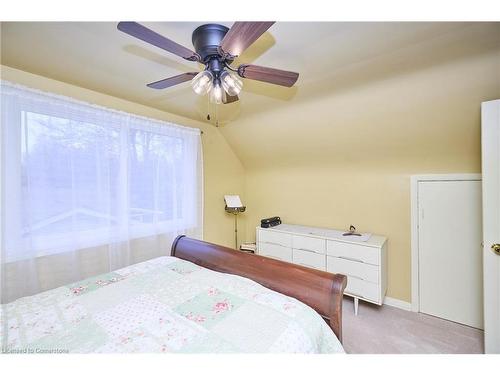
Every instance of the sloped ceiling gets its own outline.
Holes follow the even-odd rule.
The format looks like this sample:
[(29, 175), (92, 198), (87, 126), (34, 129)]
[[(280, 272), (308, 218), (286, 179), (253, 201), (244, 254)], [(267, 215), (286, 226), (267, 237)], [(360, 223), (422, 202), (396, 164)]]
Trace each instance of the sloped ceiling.
[[(289, 89), (245, 79), (241, 100), (232, 104), (219, 106), (216, 112), (208, 106), (207, 98), (195, 95), (187, 83), (166, 90), (158, 91), (147, 88), (144, 84), (184, 72), (200, 70), (200, 66), (177, 57), (155, 47), (137, 40), (118, 31), (114, 22), (81, 22), (77, 23), (53, 22), (3, 22), (1, 29), (1, 64), (146, 105), (192, 119), (206, 121), (207, 112), (211, 113), (212, 123), (217, 119), (223, 133), (244, 163), (263, 150), (244, 146), (244, 142), (251, 143), (253, 134), (252, 119), (264, 122), (266, 114), (298, 107), (307, 103), (308, 110), (315, 111), (310, 102), (374, 82), (463, 58), (483, 54), (500, 48), (500, 23), (296, 23), (278, 22), (241, 56), (237, 62), (247, 62), (300, 72), (300, 76), (296, 86)], [(146, 26), (188, 47), (192, 47), (191, 32), (202, 23), (155, 23), (143, 22)], [(311, 131), (315, 124), (308, 124)], [(266, 142), (261, 136), (258, 141)], [(273, 144), (269, 141), (267, 149)], [(221, 22), (228, 26), (232, 23)]]

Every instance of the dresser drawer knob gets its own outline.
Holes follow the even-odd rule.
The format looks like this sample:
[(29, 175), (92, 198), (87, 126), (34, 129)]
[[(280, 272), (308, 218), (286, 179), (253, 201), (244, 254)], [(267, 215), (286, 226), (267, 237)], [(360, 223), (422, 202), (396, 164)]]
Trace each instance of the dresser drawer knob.
[(295, 250), (297, 250), (304, 251), (312, 253), (317, 253), (313, 250), (301, 248), (299, 248)]
[(362, 260), (348, 257), (343, 256), (339, 256), (339, 258), (346, 260), (353, 261), (361, 263), (366, 263)]
[(364, 279), (358, 276), (357, 276), (346, 274), (347, 277), (349, 278), (349, 277), (364, 281)]

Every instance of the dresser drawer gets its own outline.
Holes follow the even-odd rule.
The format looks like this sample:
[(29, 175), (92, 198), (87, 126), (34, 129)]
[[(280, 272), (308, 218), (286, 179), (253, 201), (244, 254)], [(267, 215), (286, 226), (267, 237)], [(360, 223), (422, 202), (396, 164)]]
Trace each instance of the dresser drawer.
[(382, 303), (379, 300), (380, 288), (378, 284), (371, 283), (351, 276), (347, 276), (347, 285), (345, 290), (345, 294), (347, 294), (364, 299), (367, 299), (378, 304)]
[(318, 269), (324, 271), (326, 266), (326, 256), (323, 254), (319, 254), (311, 251), (307, 251), (295, 249), (293, 249), (293, 263), (313, 268)]
[(327, 241), (327, 255), (346, 259), (347, 260), (353, 260), (370, 264), (376, 265), (380, 265), (380, 249), (372, 247), (355, 244), (351, 244), (347, 243), (332, 241)]
[(377, 284), (379, 283), (379, 266), (369, 264), (365, 263), (348, 260), (342, 258), (327, 256), (327, 271), (333, 273), (338, 273), (343, 274), (347, 276), (353, 276), (366, 281)]
[(279, 245), (267, 243), (260, 243), (259, 245), (258, 254), (264, 256), (285, 261), (288, 262), (292, 262), (292, 248), (286, 247)]
[(273, 244), (275, 244), (287, 247), (291, 247), (292, 241), (292, 235), (290, 234), (273, 231), (265, 230), (260, 230), (259, 235), (259, 242), (263, 242)]
[(312, 237), (293, 235), (292, 238), (292, 248), (300, 250), (308, 250), (313, 251), (317, 253), (325, 254), (326, 248), (326, 240)]

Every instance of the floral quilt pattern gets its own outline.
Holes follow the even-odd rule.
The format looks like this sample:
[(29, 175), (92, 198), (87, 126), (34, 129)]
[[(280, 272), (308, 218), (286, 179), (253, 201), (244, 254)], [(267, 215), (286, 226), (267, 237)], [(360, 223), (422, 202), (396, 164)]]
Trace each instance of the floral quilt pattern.
[(196, 353), (263, 353), (267, 352), (326, 353), (344, 353), (339, 341), (324, 321), (314, 310), (297, 300), (270, 290), (246, 278), (215, 272), (174, 257), (160, 257), (115, 271), (15, 301), (1, 306), (0, 321), (0, 340), (3, 353), (36, 353), (41, 352), (64, 353), (115, 353), (119, 352)]

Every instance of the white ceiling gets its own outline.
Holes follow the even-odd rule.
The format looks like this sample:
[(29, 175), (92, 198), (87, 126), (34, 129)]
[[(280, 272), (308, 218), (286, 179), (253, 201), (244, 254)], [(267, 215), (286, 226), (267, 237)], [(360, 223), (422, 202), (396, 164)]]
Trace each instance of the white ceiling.
[[(480, 53), (499, 46), (500, 24), (496, 23), (296, 23), (279, 22), (274, 25), (241, 56), (238, 62), (246, 62), (299, 72), (300, 76), (296, 86), (290, 89), (259, 82), (245, 80), (241, 101), (218, 107), (218, 114), (222, 124), (306, 99), (328, 90), (339, 90), (390, 75), (420, 68), (469, 54)], [(208, 106), (207, 98), (195, 95), (188, 83), (160, 91), (149, 89), (145, 84), (184, 72), (198, 71), (201, 67), (118, 31), (115, 22), (3, 22), (1, 30), (1, 62), (5, 65), (143, 104), (193, 119), (205, 120)], [(170, 23), (144, 23), (144, 25), (191, 49), (191, 33), (202, 22)]]

